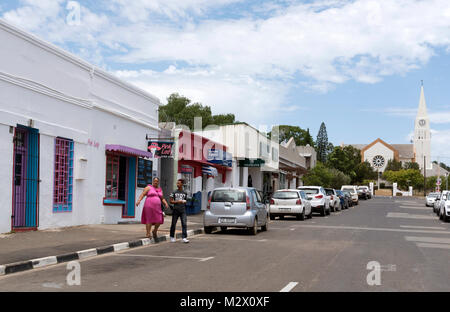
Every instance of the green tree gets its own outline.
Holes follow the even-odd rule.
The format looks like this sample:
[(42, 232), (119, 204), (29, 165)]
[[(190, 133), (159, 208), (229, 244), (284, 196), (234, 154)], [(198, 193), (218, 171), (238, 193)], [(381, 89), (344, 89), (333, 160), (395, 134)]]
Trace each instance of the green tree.
[(321, 163), (326, 163), (329, 147), (327, 132), (326, 127), (324, 122), (322, 122), (316, 140), (317, 160), (323, 162)]
[[(287, 141), (292, 137), (293, 137), (296, 145), (299, 146), (305, 146), (308, 144), (314, 147), (314, 142), (312, 137), (309, 132), (309, 128), (305, 130), (297, 126), (284, 125), (280, 125), (279, 128), (279, 143), (284, 142), (282, 141)], [(271, 133), (270, 131), (269, 135), (269, 137)]]
[(202, 117), (202, 126), (203, 128), (209, 125), (220, 125), (233, 123), (235, 122), (235, 118), (234, 114), (212, 115), (211, 108), (208, 106), (204, 106), (199, 103), (195, 103), (191, 104), (191, 100), (183, 96), (181, 96), (177, 93), (172, 93), (167, 99), (167, 104), (160, 107), (159, 112), (159, 122), (174, 122), (179, 125), (185, 125), (194, 131), (194, 117)]
[(383, 173), (383, 179), (392, 183), (397, 183), (400, 190), (401, 189), (407, 190), (409, 186), (411, 186), (416, 189), (420, 189), (423, 188), (424, 177), (419, 170), (413, 169), (402, 169), (397, 171), (388, 170)]
[(415, 162), (406, 162), (403, 164), (403, 168), (406, 169), (413, 169), (420, 170), (419, 164)]
[(363, 184), (363, 181), (368, 180), (372, 180), (377, 179), (377, 173), (372, 167), (368, 161), (363, 161), (365, 162), (361, 162), (356, 166), (355, 171), (355, 178), (350, 182), (353, 184)]
[(332, 152), (328, 155), (327, 160), (327, 165), (328, 167), (337, 169), (341, 171), (345, 174), (350, 177), (352, 182), (357, 179), (357, 170), (358, 166), (361, 162), (361, 155), (360, 150), (353, 147), (349, 145), (350, 146), (340, 147), (338, 146), (333, 148)]
[(394, 159), (390, 159), (387, 163), (385, 170), (386, 171), (398, 171), (402, 169), (402, 165), (401, 162), (397, 161)]
[(307, 173), (303, 178), (304, 185), (313, 185), (333, 188), (340, 189), (342, 185), (350, 184), (351, 178), (346, 175), (342, 172), (338, 170), (333, 168), (329, 168), (320, 162), (318, 162), (316, 166)]

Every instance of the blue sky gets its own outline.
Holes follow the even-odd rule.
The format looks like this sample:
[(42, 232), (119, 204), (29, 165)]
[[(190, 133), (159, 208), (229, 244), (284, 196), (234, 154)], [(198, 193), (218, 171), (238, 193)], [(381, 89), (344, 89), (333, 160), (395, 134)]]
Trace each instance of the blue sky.
[(96, 0), (77, 1), (81, 8), (78, 25), (69, 25), (66, 19), (70, 11), (66, 0), (1, 0), (0, 5), (0, 17), (103, 68), (159, 97), (163, 104), (171, 92), (177, 92), (203, 104), (211, 106), (214, 113), (234, 113), (238, 119), (255, 125), (290, 124), (309, 129), (315, 138), (322, 121), (327, 125), (329, 141), (336, 145), (343, 143), (369, 143), (379, 137), (391, 144), (409, 143), (420, 95), (420, 80), (424, 81), (425, 93), (432, 130), (432, 155), (450, 165), (450, 2), (446, 0), (351, 0), (329, 0), (311, 1), (291, 0), (251, 1), (235, 0)]

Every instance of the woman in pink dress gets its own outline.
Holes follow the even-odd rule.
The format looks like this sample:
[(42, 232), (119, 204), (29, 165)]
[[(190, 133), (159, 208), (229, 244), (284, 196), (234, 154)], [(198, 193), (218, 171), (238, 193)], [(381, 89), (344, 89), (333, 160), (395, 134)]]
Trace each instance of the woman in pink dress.
[(164, 223), (164, 218), (163, 213), (161, 209), (161, 201), (167, 209), (168, 205), (166, 201), (163, 197), (163, 193), (161, 188), (159, 188), (159, 178), (154, 178), (152, 185), (148, 185), (144, 190), (140, 196), (136, 204), (138, 207), (144, 196), (146, 196), (141, 218), (141, 223), (146, 225), (146, 237), (150, 239), (150, 233), (153, 224), (155, 226), (153, 232), (153, 238), (156, 239), (157, 237), (157, 231), (160, 225)]

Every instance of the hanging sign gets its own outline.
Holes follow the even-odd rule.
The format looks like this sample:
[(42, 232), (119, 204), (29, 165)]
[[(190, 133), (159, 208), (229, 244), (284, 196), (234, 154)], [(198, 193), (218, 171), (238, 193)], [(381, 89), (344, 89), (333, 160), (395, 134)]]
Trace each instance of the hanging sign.
[(148, 141), (148, 151), (150, 151), (154, 156), (154, 158), (172, 158), (173, 156), (173, 148), (174, 142), (162, 141)]

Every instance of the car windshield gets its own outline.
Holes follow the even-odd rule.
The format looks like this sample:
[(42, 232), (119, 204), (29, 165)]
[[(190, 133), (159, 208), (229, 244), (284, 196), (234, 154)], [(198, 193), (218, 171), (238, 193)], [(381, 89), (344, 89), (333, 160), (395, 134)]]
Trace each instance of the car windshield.
[(309, 189), (303, 188), (300, 190), (303, 190), (307, 195), (310, 194), (318, 194), (319, 192), (319, 190), (317, 189)]
[(298, 192), (294, 191), (277, 191), (273, 194), (272, 198), (277, 199), (297, 199), (298, 197)]
[(214, 202), (246, 202), (246, 194), (245, 190), (215, 190), (213, 193), (211, 201)]
[(434, 193), (430, 193), (428, 196), (428, 197), (435, 198), (439, 197), (440, 195), (441, 194)]
[(345, 188), (342, 190), (349, 192), (349, 193), (353, 193), (354, 191), (354, 189)]

